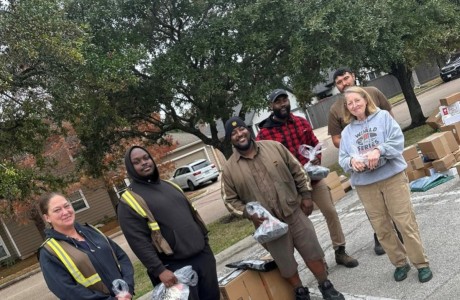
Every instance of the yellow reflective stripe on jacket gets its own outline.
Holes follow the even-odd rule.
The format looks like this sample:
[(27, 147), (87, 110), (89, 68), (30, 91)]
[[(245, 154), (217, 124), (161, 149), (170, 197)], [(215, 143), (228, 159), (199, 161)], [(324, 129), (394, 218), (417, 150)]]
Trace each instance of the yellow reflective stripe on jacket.
[(132, 195), (129, 191), (125, 191), (122, 195), (123, 199), (128, 203), (130, 207), (134, 210), (140, 215), (145, 218), (147, 215), (143, 208), (139, 205), (137, 201)]
[(149, 228), (153, 231), (159, 230), (160, 228), (157, 222), (148, 222), (148, 224)]
[[(123, 198), (133, 210), (140, 215), (145, 218), (147, 218), (147, 215), (145, 211), (139, 204), (137, 201), (129, 191), (127, 191), (121, 195)], [(149, 225), (150, 230), (155, 231), (160, 229), (160, 228), (157, 222), (148, 222), (148, 227)]]
[(58, 257), (60, 261), (61, 261), (72, 276), (78, 283), (86, 287), (93, 285), (101, 280), (100, 276), (96, 273), (88, 278), (84, 277), (84, 276), (76, 266), (72, 259), (67, 253), (55, 239), (51, 238), (47, 244), (51, 247)]

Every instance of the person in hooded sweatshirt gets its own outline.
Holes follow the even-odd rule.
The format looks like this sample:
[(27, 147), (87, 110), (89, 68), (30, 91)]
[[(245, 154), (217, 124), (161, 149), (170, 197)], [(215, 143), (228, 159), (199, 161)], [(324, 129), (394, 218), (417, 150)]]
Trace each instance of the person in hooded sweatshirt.
[(145, 149), (135, 145), (125, 153), (125, 164), (128, 175), (132, 181), (127, 190), (123, 193), (117, 209), (119, 224), (130, 247), (146, 268), (149, 276), (154, 286), (162, 283), (168, 288), (179, 282), (173, 272), (189, 264), (198, 275), (198, 282), (196, 286), (190, 288), (190, 300), (218, 300), (220, 296), (217, 277), (216, 261), (208, 242), (206, 226), (199, 215), (180, 188), (174, 184), (160, 179), (159, 172), (151, 154)]
[[(404, 171), (407, 165), (402, 155), (404, 147), (404, 138), (401, 128), (388, 112), (377, 108), (370, 95), (360, 87), (348, 87), (344, 93), (346, 100), (344, 110), (344, 121), (348, 124), (342, 132), (339, 151), (339, 162), (344, 171), (351, 173), (351, 183), (355, 188), (376, 233), (391, 262), (396, 268), (393, 275), (396, 281), (401, 281), (405, 279), (410, 269), (409, 261), (418, 271), (418, 278), (420, 282), (428, 282), (433, 276), (429, 266), (429, 262), (425, 254), (410, 197), (410, 190), (407, 177)], [(392, 224), (393, 220), (405, 240), (403, 245), (400, 241)]]
[[(134, 292), (134, 271), (131, 263), (125, 252), (114, 242), (105, 236), (98, 230), (91, 226), (75, 223), (75, 212), (71, 204), (62, 194), (53, 193), (41, 197), (39, 204), (44, 220), (50, 224), (52, 228), (44, 230), (47, 238), (39, 249), (38, 256), (41, 269), (48, 288), (60, 299), (70, 299), (107, 300), (111, 299), (124, 300), (130, 300)], [(126, 282), (129, 290), (122, 295), (120, 293), (116, 295), (112, 289), (113, 280), (120, 279)]]

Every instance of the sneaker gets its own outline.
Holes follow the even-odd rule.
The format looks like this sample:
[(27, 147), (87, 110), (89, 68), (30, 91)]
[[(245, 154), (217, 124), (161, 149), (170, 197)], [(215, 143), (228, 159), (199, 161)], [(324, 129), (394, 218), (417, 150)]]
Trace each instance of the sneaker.
[(330, 300), (328, 299), (335, 300), (345, 300), (344, 296), (334, 288), (333, 284), (328, 280), (326, 280), (326, 281), (319, 285), (318, 287), (323, 297), (323, 299)]
[(407, 278), (407, 273), (408, 273), (410, 269), (410, 265), (408, 264), (405, 265), (400, 267), (395, 268), (394, 277), (395, 281), (401, 281)]
[(299, 287), (295, 289), (295, 300), (310, 300), (309, 291), (307, 287)]
[(433, 276), (432, 272), (429, 267), (424, 267), (419, 269), (418, 270), (418, 278), (421, 283), (427, 282), (431, 280)]
[(336, 263), (339, 265), (343, 265), (348, 268), (353, 268), (357, 266), (359, 264), (357, 260), (347, 254), (344, 246), (338, 246), (340, 247), (336, 250), (335, 251), (335, 255)]
[(386, 253), (382, 246), (381, 245), (375, 233), (374, 234), (374, 240), (375, 244), (374, 249), (375, 254), (379, 256), (384, 254)]

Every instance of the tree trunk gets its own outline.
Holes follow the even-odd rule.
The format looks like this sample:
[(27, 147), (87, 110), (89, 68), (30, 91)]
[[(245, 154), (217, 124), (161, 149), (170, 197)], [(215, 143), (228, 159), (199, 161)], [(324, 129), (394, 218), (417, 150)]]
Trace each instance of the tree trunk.
[(233, 153), (232, 146), (229, 140), (224, 139), (224, 140), (218, 142), (218, 144), (214, 145), (213, 146), (221, 151), (227, 160), (232, 154)]
[(45, 240), (46, 237), (44, 231), (46, 227), (44, 220), (43, 221), (42, 216), (38, 208), (34, 207), (32, 207), (29, 215), (30, 217), (30, 219), (34, 224), (38, 230), (43, 240)]
[(393, 64), (391, 68), (391, 74), (396, 77), (400, 85), (408, 107), (410, 114), (412, 120), (409, 128), (413, 128), (424, 125), (426, 119), (423, 113), (420, 103), (419, 103), (410, 80), (411, 80), (412, 72), (405, 64), (399, 63), (397, 64)]

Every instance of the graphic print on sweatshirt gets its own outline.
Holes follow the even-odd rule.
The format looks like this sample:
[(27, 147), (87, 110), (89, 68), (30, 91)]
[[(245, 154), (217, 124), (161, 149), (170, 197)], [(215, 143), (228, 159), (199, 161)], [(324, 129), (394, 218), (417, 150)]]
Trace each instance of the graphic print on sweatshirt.
[(377, 128), (376, 126), (371, 128), (367, 127), (355, 134), (355, 144), (360, 155), (364, 154), (377, 147), (380, 143), (378, 139), (378, 133), (377, 135), (378, 126)]

